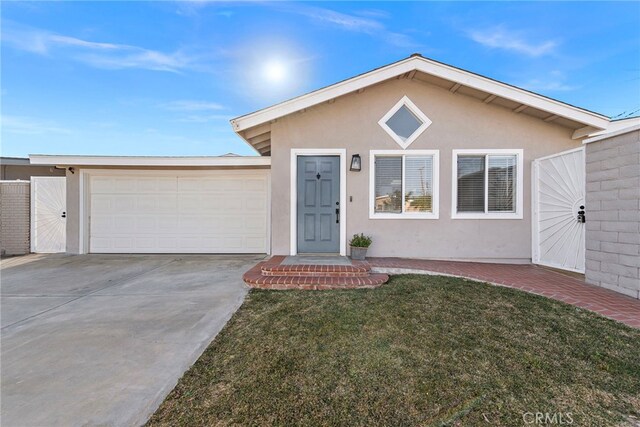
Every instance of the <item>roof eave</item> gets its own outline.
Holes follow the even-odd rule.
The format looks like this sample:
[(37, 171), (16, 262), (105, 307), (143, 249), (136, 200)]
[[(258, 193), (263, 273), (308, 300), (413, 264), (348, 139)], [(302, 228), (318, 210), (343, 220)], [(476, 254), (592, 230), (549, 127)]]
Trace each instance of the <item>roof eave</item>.
[(148, 156), (102, 156), (46, 155), (34, 154), (29, 156), (31, 164), (38, 165), (49, 165), (53, 164), (63, 166), (112, 166), (143, 167), (233, 167), (270, 166), (270, 157), (254, 156), (222, 157), (214, 156), (170, 157)]
[(576, 107), (482, 76), (444, 64), (421, 57), (413, 56), (389, 65), (284, 102), (231, 120), (234, 131), (242, 137), (240, 132), (318, 104), (415, 70), (451, 81), (507, 99), (552, 113), (597, 129), (606, 129), (610, 121), (608, 117)]

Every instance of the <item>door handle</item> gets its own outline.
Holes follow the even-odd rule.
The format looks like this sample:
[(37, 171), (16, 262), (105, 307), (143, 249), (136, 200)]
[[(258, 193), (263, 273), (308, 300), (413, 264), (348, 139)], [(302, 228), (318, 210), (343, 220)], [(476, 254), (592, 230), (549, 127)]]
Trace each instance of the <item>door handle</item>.
[(577, 220), (580, 223), (584, 223), (586, 222), (585, 209), (584, 211), (585, 207), (584, 206), (580, 206), (579, 208), (580, 210), (578, 211)]
[(340, 209), (338, 208), (336, 208), (336, 223), (339, 224), (340, 222), (340, 216), (339, 218)]
[(66, 211), (63, 211), (61, 216), (62, 218), (66, 218)]

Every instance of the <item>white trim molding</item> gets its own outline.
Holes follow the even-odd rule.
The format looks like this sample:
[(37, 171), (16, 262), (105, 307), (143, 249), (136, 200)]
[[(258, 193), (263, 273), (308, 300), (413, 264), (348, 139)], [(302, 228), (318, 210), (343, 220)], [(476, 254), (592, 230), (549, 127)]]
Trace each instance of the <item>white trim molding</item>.
[[(432, 123), (432, 121), (405, 95), (377, 122), (393, 140), (404, 149), (405, 149), (419, 137)], [(405, 141), (387, 125), (387, 121), (400, 110), (404, 106), (422, 123)]]
[(346, 149), (342, 148), (337, 148), (333, 149), (291, 149), (290, 156), (290, 255), (297, 255), (297, 158), (300, 156), (339, 156), (340, 162), (340, 256), (346, 256), (346, 209), (347, 205), (346, 200), (346, 176), (347, 174)]
[(271, 162), (271, 157), (251, 156), (195, 156), (173, 157), (147, 156), (110, 156), (48, 155), (34, 154), (29, 156), (31, 165), (56, 165), (69, 166), (73, 165), (84, 166), (139, 166), (141, 167), (158, 166), (177, 167), (175, 166), (187, 167), (234, 166), (270, 166)]
[[(523, 219), (524, 195), (523, 193), (524, 185), (523, 179), (524, 175), (524, 153), (523, 149), (457, 149), (452, 151), (452, 184), (451, 215), (451, 219)], [(471, 212), (457, 213), (457, 163), (459, 155), (476, 155), (480, 156), (503, 155), (514, 155), (517, 157), (516, 194), (516, 207), (515, 212), (488, 212), (487, 203), (487, 195), (488, 183), (485, 177), (485, 212)], [(485, 174), (488, 174), (488, 167), (485, 166)]]
[(91, 213), (90, 208), (90, 177), (87, 170), (81, 169), (79, 173), (79, 192), (78, 215), (78, 254), (86, 254), (89, 252), (90, 224), (90, 217)]
[[(412, 219), (439, 219), (439, 150), (370, 150), (369, 155), (369, 219), (393, 219), (397, 220)], [(376, 156), (380, 157), (385, 156), (393, 156), (402, 157), (403, 170), (402, 187), (402, 193), (404, 196), (404, 163), (407, 156), (432, 156), (432, 212), (424, 213), (375, 213), (375, 160)]]

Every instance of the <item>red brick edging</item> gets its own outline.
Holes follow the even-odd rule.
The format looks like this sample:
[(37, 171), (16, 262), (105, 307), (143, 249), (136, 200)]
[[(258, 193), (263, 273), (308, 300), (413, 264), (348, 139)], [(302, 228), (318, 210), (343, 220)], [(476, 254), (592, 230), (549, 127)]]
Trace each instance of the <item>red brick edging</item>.
[(397, 258), (368, 258), (367, 262), (374, 272), (384, 272), (389, 274), (410, 273), (428, 273), (456, 276), (521, 290), (550, 298), (589, 310), (632, 327), (640, 329), (640, 300), (603, 288), (588, 284), (581, 279), (535, 265), (499, 264), (467, 262), (424, 260)]

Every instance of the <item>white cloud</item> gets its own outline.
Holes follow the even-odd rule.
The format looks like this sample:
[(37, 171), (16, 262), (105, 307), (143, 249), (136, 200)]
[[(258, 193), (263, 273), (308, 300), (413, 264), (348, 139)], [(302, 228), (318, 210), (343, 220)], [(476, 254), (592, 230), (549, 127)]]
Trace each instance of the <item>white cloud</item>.
[(310, 6), (296, 6), (289, 9), (291, 11), (298, 14), (306, 16), (317, 21), (331, 24), (340, 27), (345, 30), (370, 34), (375, 32), (384, 30), (384, 26), (380, 22), (373, 19), (355, 16), (342, 13), (329, 9)]
[(50, 56), (64, 53), (73, 59), (96, 68), (111, 69), (121, 69), (134, 68), (160, 71), (179, 72), (191, 65), (191, 58), (181, 52), (166, 53), (130, 45), (89, 41), (73, 37), (57, 34), (43, 30), (8, 23), (3, 26), (2, 41), (13, 48), (41, 55)]
[(476, 42), (490, 48), (508, 50), (534, 57), (550, 54), (554, 52), (558, 45), (558, 42), (554, 40), (548, 40), (536, 42), (527, 40), (522, 33), (509, 30), (501, 26), (491, 28), (480, 30), (474, 30), (469, 32), (469, 37)]
[(383, 40), (392, 45), (405, 48), (416, 47), (417, 43), (408, 35), (389, 30), (380, 20), (374, 19), (375, 15), (370, 13), (368, 17), (348, 14), (325, 8), (298, 4), (293, 5), (289, 4), (285, 6), (279, 5), (275, 6), (280, 8), (284, 11), (307, 17), (319, 23), (331, 25), (346, 31), (361, 33), (369, 35)]
[(175, 111), (216, 111), (226, 109), (223, 105), (217, 103), (205, 101), (195, 100), (178, 100), (161, 104), (160, 106), (165, 109)]
[(178, 100), (160, 104), (157, 106), (165, 110), (179, 113), (181, 115), (174, 121), (188, 123), (205, 123), (219, 121), (227, 122), (233, 117), (227, 114), (216, 113), (222, 110), (226, 110), (226, 107), (218, 103), (199, 100)]
[(109, 69), (122, 69), (131, 68), (144, 69), (158, 71), (179, 72), (189, 66), (191, 61), (187, 56), (179, 52), (171, 53), (166, 53), (138, 48), (118, 50), (112, 54), (108, 53), (82, 53), (74, 57), (80, 61), (96, 68)]
[(82, 47), (90, 49), (107, 50), (132, 49), (132, 46), (121, 45), (108, 43), (103, 43), (91, 42), (71, 37), (58, 35), (53, 34), (49, 35), (45, 33), (46, 40), (53, 44)]
[(570, 91), (578, 89), (578, 86), (570, 85), (566, 83), (566, 74), (558, 70), (555, 70), (548, 73), (548, 76), (536, 77), (524, 82), (517, 84), (517, 86), (536, 92), (557, 92)]
[(206, 115), (202, 115), (192, 114), (194, 115), (189, 115), (182, 117), (177, 120), (178, 122), (191, 123), (205, 123), (212, 122), (221, 121), (225, 123), (232, 119), (234, 116), (217, 114)]
[(46, 120), (23, 116), (3, 115), (0, 119), (0, 125), (3, 132), (18, 134), (36, 135), (52, 133), (63, 134), (68, 134), (73, 132), (71, 130), (61, 127), (51, 120)]
[(532, 79), (518, 85), (518, 86), (534, 92), (557, 92), (570, 91), (578, 89), (578, 86), (569, 85), (564, 82), (560, 81), (550, 80), (536, 79)]

